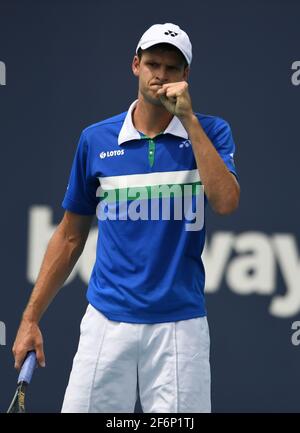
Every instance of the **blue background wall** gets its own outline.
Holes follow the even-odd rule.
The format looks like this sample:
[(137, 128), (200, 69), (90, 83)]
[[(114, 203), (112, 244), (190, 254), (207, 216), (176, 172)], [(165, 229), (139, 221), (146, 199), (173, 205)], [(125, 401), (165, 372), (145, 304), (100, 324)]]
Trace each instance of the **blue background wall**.
[[(300, 1), (251, 1), (215, 0), (147, 2), (114, 0), (106, 1), (32, 1), (0, 0), (0, 60), (6, 68), (6, 85), (0, 85), (1, 216), (1, 268), (0, 321), (4, 323), (0, 351), (0, 412), (6, 411), (16, 380), (11, 349), (22, 311), (27, 301), (48, 237), (63, 215), (60, 205), (64, 194), (74, 152), (81, 130), (87, 125), (126, 110), (137, 93), (137, 84), (130, 67), (137, 41), (144, 30), (154, 23), (175, 22), (188, 32), (192, 41), (194, 57), (190, 81), (194, 111), (221, 116), (231, 124), (237, 147), (236, 161), (242, 190), (240, 209), (232, 216), (220, 217), (207, 210), (208, 237), (205, 258), (207, 266), (207, 299), (212, 345), (211, 350), (213, 411), (218, 412), (299, 412), (299, 391), (300, 339), (290, 327), (300, 318), (299, 205), (299, 187), (300, 35)], [(56, 412), (60, 409), (78, 339), (81, 316), (86, 308), (85, 291), (93, 256), (96, 233), (94, 229), (79, 265), (42, 320), (41, 325), (44, 336), (47, 368), (36, 371), (28, 403), (31, 412)], [(47, 402), (39, 397), (47, 386)], [(142, 411), (138, 402), (136, 410)]]

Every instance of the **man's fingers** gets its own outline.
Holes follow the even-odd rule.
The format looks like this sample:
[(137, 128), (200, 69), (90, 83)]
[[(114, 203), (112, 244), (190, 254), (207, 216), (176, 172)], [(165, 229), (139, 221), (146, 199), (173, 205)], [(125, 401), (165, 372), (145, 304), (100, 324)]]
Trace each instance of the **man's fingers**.
[(167, 108), (172, 106), (173, 108), (173, 101), (169, 99), (166, 95), (163, 94), (158, 96), (160, 96), (161, 103), (162, 102)]
[(43, 349), (43, 340), (42, 335), (38, 326), (35, 322), (30, 322), (23, 319), (20, 325), (18, 331), (12, 350), (14, 355), (15, 361), (15, 367), (18, 371), (21, 368), (26, 356), (28, 352), (34, 350), (36, 353), (37, 361), (40, 366), (43, 367), (45, 366), (45, 357)]
[(170, 87), (166, 87), (164, 88), (160, 88), (157, 92), (158, 95), (164, 95), (171, 96), (177, 94), (181, 89), (174, 88)]
[(164, 94), (161, 94), (159, 95), (162, 102), (165, 101), (169, 100), (168, 99)]
[(45, 357), (43, 349), (43, 344), (40, 343), (33, 347), (20, 350), (13, 348), (14, 357), (15, 359), (15, 363), (14, 365), (15, 369), (20, 370), (28, 352), (31, 350), (35, 350), (36, 354), (37, 361), (40, 367), (45, 367)]
[(22, 365), (24, 360), (27, 353), (27, 350), (23, 350), (19, 351), (16, 351), (14, 352), (15, 360), (14, 368), (18, 370), (20, 370), (20, 369)]
[(184, 90), (181, 88), (162, 88), (158, 90), (157, 93), (160, 96), (164, 96), (168, 98), (172, 98), (175, 102), (176, 100), (176, 98), (181, 96), (182, 94), (183, 96)]
[(165, 94), (167, 89), (165, 88), (160, 88), (157, 92), (158, 95), (164, 95)]
[(176, 83), (170, 83), (164, 84), (162, 85), (162, 89), (167, 90), (172, 90), (170, 89), (185, 91), (188, 89), (188, 84), (185, 82), (180, 82)]
[(36, 352), (36, 356), (38, 364), (42, 367), (45, 367), (45, 357), (43, 349), (43, 345), (41, 344), (40, 344), (35, 347)]

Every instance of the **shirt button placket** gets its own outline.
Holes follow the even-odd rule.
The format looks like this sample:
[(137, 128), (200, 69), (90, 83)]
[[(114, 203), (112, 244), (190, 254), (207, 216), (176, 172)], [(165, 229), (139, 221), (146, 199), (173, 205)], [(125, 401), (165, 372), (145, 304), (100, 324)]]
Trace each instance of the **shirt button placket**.
[(153, 139), (149, 139), (148, 152), (148, 156), (150, 167), (152, 167), (154, 163), (155, 149), (155, 141)]

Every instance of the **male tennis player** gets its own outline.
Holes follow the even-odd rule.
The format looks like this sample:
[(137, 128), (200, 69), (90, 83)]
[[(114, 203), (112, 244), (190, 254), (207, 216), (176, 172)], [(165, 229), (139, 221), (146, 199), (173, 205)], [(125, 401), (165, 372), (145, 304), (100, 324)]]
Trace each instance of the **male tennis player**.
[(154, 24), (143, 35), (138, 43), (132, 66), (133, 74), (139, 79), (138, 99), (131, 104), (128, 111), (88, 127), (81, 134), (63, 204), (65, 214), (50, 242), (34, 289), (24, 313), (13, 349), (17, 369), (28, 351), (35, 348), (40, 366), (45, 364), (42, 336), (38, 324), (42, 315), (68, 276), (83, 250), (94, 214), (98, 216), (99, 234), (96, 260), (87, 291), (88, 307), (81, 323), (81, 334), (62, 408), (62, 412), (133, 412), (138, 389), (143, 412), (211, 412), (210, 391), (209, 334), (204, 297), (204, 270), (201, 258), (205, 238), (204, 209), (207, 200), (215, 211), (222, 215), (231, 213), (238, 207), (239, 190), (233, 158), (235, 147), (229, 125), (222, 118), (194, 113), (187, 83), (192, 57), (192, 48), (188, 35), (175, 24)]

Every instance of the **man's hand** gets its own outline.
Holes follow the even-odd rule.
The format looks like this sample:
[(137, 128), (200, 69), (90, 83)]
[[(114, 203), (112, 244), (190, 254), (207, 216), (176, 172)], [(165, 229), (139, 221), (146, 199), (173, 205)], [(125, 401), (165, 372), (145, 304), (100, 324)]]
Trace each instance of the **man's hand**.
[(185, 80), (180, 82), (163, 84), (161, 88), (156, 92), (160, 97), (161, 102), (170, 113), (176, 116), (181, 120), (191, 117), (193, 114), (191, 98), (188, 89), (188, 84)]
[(22, 319), (13, 347), (13, 352), (15, 360), (15, 368), (19, 370), (28, 351), (35, 350), (38, 363), (41, 367), (45, 367), (45, 357), (43, 347), (43, 338), (38, 324), (42, 316), (70, 274), (82, 252), (92, 223), (93, 215), (86, 216), (66, 211), (62, 220), (55, 231), (49, 242), (38, 277), (26, 308), (23, 314)]
[(20, 325), (12, 350), (14, 355), (15, 361), (15, 367), (18, 371), (20, 369), (28, 351), (35, 350), (38, 363), (41, 367), (45, 367), (45, 357), (43, 349), (43, 340), (41, 332), (36, 322), (32, 322), (25, 319), (23, 319)]

